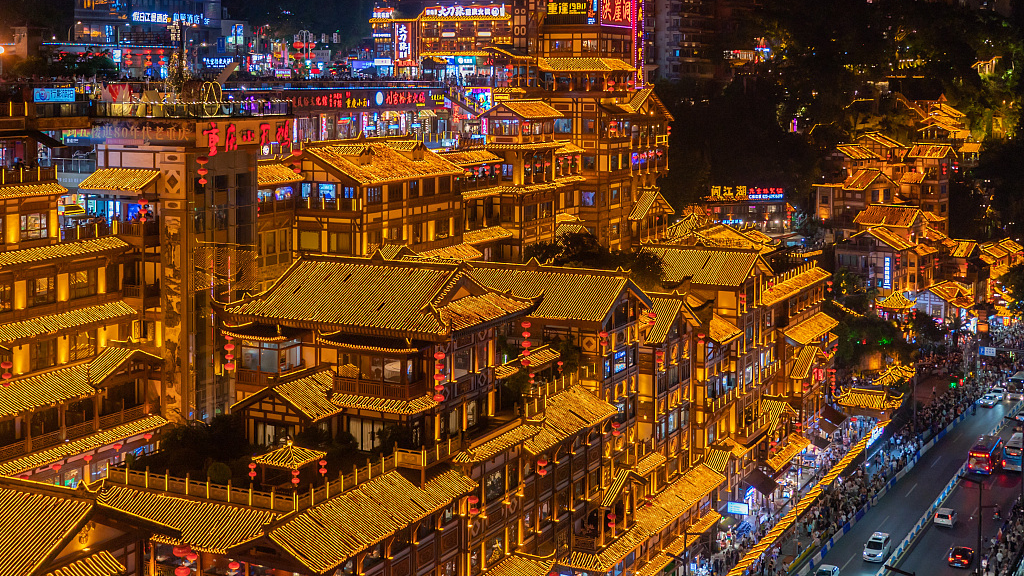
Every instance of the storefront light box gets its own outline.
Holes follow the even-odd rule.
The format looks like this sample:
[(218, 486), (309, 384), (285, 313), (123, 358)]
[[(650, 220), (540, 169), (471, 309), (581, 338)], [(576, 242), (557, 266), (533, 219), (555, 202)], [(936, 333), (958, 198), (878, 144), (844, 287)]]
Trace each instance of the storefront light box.
[(743, 502), (728, 501), (726, 507), (726, 512), (730, 514), (749, 515), (749, 506), (747, 503)]

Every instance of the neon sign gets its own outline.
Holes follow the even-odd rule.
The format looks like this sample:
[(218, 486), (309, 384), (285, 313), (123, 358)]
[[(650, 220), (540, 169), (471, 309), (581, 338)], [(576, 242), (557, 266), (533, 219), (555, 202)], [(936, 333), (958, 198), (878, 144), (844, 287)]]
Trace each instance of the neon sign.
[(251, 145), (268, 146), (274, 141), (282, 148), (286, 147), (290, 150), (292, 145), (291, 130), (291, 119), (272, 124), (264, 122), (258, 123), (253, 121), (236, 123), (216, 122), (211, 121), (199, 125), (199, 134), (196, 138), (196, 147), (207, 148), (209, 157), (216, 156), (220, 150), (229, 151), (238, 150), (239, 145)]
[(583, 0), (569, 0), (571, 1), (549, 2), (547, 6), (547, 15), (588, 15), (593, 16), (593, 10), (589, 1)]
[(633, 23), (633, 5), (631, 0), (602, 0), (601, 11), (601, 24), (609, 26), (632, 27)]
[(437, 6), (429, 7), (424, 10), (424, 15), (436, 17), (506, 17), (506, 10), (504, 5), (473, 5), (471, 6)]
[(394, 15), (394, 8), (379, 8), (381, 9), (374, 10), (372, 14), (372, 18), (377, 19), (392, 19)]
[(386, 106), (431, 106), (443, 102), (443, 91), (418, 89), (414, 90), (401, 89), (391, 90), (341, 90), (314, 95), (294, 94), (287, 94), (286, 98), (290, 100), (295, 108), (306, 109), (353, 109)]
[(883, 288), (887, 289), (891, 288), (891, 256), (884, 256), (883, 277)]
[(165, 13), (136, 11), (131, 13), (131, 20), (135, 22), (143, 22), (165, 24), (172, 22), (181, 22), (187, 24), (210, 24), (210, 19), (201, 14), (177, 13), (169, 14)]
[(396, 24), (396, 48), (395, 50), (396, 60), (408, 60), (411, 56), (411, 44), (409, 40), (409, 32), (408, 25), (404, 22)]

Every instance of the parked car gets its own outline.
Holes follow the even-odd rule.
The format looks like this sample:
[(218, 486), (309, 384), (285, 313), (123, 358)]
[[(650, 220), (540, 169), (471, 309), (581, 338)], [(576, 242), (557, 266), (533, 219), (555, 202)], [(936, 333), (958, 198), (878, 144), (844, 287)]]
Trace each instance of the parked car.
[(891, 539), (890, 534), (882, 532), (874, 532), (865, 544), (862, 555), (864, 560), (872, 562), (884, 562), (891, 550)]
[(954, 527), (957, 520), (957, 512), (950, 508), (940, 508), (936, 510), (934, 517), (934, 524), (938, 526)]

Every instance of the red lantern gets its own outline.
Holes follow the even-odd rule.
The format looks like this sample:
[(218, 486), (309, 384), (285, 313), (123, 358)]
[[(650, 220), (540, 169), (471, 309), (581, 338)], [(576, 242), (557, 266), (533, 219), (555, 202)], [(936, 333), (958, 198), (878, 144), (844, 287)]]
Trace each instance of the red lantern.
[(615, 523), (611, 521), (610, 521), (606, 524), (608, 524), (608, 527), (614, 529), (615, 525)]
[(299, 470), (295, 469), (291, 471), (292, 476), (297, 476), (300, 474)]
[(149, 441), (153, 438), (153, 434), (149, 432), (145, 433), (143, 435), (144, 440), (148, 442)]
[(327, 465), (327, 461), (325, 460), (320, 460), (318, 463), (321, 467), (325, 467)]
[(254, 463), (249, 463), (248, 466), (249, 469), (254, 469), (258, 466)]
[(249, 477), (254, 479), (257, 475), (257, 474), (254, 469), (248, 473)]
[(547, 466), (549, 462), (546, 458), (542, 456), (542, 457), (538, 459), (537, 463), (538, 467), (543, 468)]
[(324, 467), (320, 467), (322, 468), (319, 468), (319, 473), (322, 475), (326, 475), (327, 471), (328, 470)]
[(83, 460), (87, 463), (91, 462), (93, 459), (93, 455), (91, 454), (87, 454), (83, 456)]
[(1, 368), (5, 370), (9, 370), (13, 367), (13, 363), (10, 361), (2, 361), (4, 362), (0, 362), (0, 368)]
[(123, 448), (123, 444), (120, 442), (116, 442), (118, 443), (114, 443), (113, 446), (112, 446), (115, 451), (119, 451)]
[(521, 360), (521, 364), (525, 367), (528, 367), (530, 364), (531, 363), (529, 359), (528, 358), (524, 358)]
[(174, 571), (175, 576), (189, 576), (191, 573), (191, 569), (186, 566), (177, 566)]
[(194, 562), (198, 559), (198, 555), (194, 552), (190, 552), (190, 553), (186, 555), (186, 559), (190, 562)]
[(236, 561), (233, 561), (229, 562), (228, 566), (230, 570), (237, 570), (240, 568), (240, 564)]
[(531, 333), (527, 331), (523, 331), (525, 332), (522, 332), (522, 337), (525, 339), (529, 338), (531, 335)]
[(439, 361), (444, 359), (445, 357), (445, 353), (443, 352), (437, 352), (434, 354), (434, 358)]
[(522, 347), (527, 349), (531, 347), (532, 345), (529, 341), (525, 341), (522, 343)]
[(294, 477), (290, 480), (292, 484), (297, 486), (298, 485), (300, 481), (298, 477)]
[(53, 471), (58, 472), (62, 469), (62, 464), (60, 463), (55, 463), (50, 466)]
[(524, 329), (528, 329), (532, 326), (531, 322), (527, 321), (523, 321), (521, 324), (522, 328)]
[(225, 364), (224, 368), (228, 371), (233, 371), (235, 368), (235, 364), (232, 362), (228, 362), (230, 363)]
[(607, 515), (607, 517), (608, 519), (613, 521), (616, 520), (616, 514), (613, 512), (612, 512)]
[(479, 514), (479, 509), (475, 507), (471, 507), (468, 511), (470, 515), (475, 515)]
[(607, 339), (608, 335), (608, 332), (606, 331), (602, 331), (597, 335), (602, 339)]
[(438, 403), (444, 401), (444, 396), (440, 394), (436, 394), (433, 396), (433, 400)]
[(479, 497), (475, 495), (471, 495), (467, 497), (467, 502), (472, 505), (478, 503), (479, 501)]
[(437, 383), (439, 384), (435, 384), (434, 388), (436, 392), (440, 393), (444, 391), (445, 387), (443, 384)]
[(544, 476), (548, 473), (546, 469), (542, 468), (538, 470), (538, 474), (543, 477)]
[(442, 374), (435, 374), (433, 377), (435, 380), (436, 381), (440, 382), (444, 380), (445, 380), (445, 376)]
[(209, 162), (209, 158), (206, 156), (198, 156), (196, 160), (198, 164), (203, 165), (207, 164)]

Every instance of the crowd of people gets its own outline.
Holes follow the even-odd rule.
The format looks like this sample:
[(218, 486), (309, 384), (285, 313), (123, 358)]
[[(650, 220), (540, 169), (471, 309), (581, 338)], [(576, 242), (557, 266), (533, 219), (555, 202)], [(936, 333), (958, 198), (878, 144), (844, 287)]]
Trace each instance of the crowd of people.
[(1021, 547), (1024, 542), (1024, 503), (1018, 499), (995, 538), (991, 539), (988, 551), (987, 562), (982, 563), (986, 570), (986, 574), (993, 576), (1009, 576), (1014, 568), (1014, 559), (1021, 553)]

